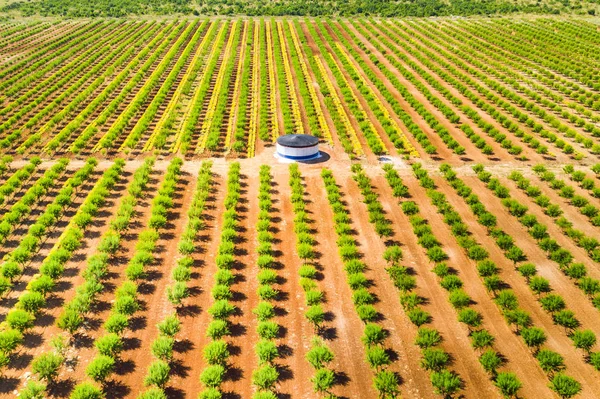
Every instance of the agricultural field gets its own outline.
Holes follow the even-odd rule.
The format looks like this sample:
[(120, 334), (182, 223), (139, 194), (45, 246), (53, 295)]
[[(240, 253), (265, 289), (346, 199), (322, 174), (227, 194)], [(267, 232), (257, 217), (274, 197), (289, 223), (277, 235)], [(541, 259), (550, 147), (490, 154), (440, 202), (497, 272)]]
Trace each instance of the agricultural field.
[[(600, 107), (599, 22), (590, 18), (513, 17), (458, 19), (235, 19), (7, 21), (0, 29), (0, 398), (198, 398), (202, 399), (351, 398), (599, 398), (600, 385)], [(311, 134), (320, 138), (321, 161), (303, 164), (279, 162), (274, 156), (274, 140), (289, 133)]]
[(567, 162), (576, 159), (588, 164), (599, 155), (600, 85), (595, 47), (599, 32), (592, 19), (533, 19), (392, 21), (352, 20), (193, 20), (140, 22), (120, 21), (14, 23), (2, 25), (0, 63), (0, 150), (17, 157), (112, 157), (139, 158), (151, 154), (163, 156), (178, 155), (189, 159), (211, 157), (244, 158), (259, 155), (281, 134), (308, 132), (319, 137), (342, 159), (364, 158), (373, 161), (382, 155), (417, 157), (450, 162), (545, 161)]

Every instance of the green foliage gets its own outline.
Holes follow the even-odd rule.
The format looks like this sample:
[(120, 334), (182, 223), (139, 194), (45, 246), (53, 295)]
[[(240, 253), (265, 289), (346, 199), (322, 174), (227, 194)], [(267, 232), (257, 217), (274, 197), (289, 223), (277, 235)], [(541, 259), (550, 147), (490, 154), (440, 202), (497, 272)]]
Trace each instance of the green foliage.
[(169, 336), (161, 335), (152, 342), (151, 348), (151, 352), (156, 358), (166, 362), (170, 362), (173, 357), (173, 348), (175, 341), (172, 337)]
[(207, 336), (214, 340), (218, 340), (230, 334), (229, 327), (227, 321), (223, 320), (214, 320), (210, 322), (207, 328)]
[(441, 349), (435, 348), (425, 348), (422, 352), (421, 366), (427, 370), (439, 371), (445, 367), (448, 363), (450, 359), (449, 355), (445, 351)]
[(307, 352), (306, 357), (308, 361), (314, 368), (319, 369), (323, 368), (332, 361), (334, 357), (333, 353), (325, 344), (325, 343), (319, 340), (314, 340), (311, 349)]
[(213, 365), (205, 368), (200, 377), (200, 381), (206, 386), (210, 388), (215, 388), (220, 386), (222, 382), (225, 375), (225, 368), (221, 365)]
[(542, 370), (549, 374), (553, 374), (561, 370), (565, 367), (563, 357), (559, 354), (550, 350), (546, 349), (542, 349), (537, 353), (536, 357)]
[(113, 358), (118, 358), (120, 354), (123, 349), (123, 343), (121, 337), (114, 333), (109, 333), (100, 337), (95, 341), (95, 345), (99, 353)]
[(266, 364), (253, 371), (252, 376), (252, 383), (260, 389), (263, 390), (267, 390), (272, 389), (276, 382), (279, 377), (279, 374), (276, 368), (268, 364)]
[(20, 391), (19, 396), (20, 399), (45, 399), (46, 384), (33, 380), (29, 380), (23, 389)]
[(105, 396), (102, 390), (93, 384), (88, 382), (84, 382), (75, 386), (70, 396), (70, 399), (103, 399)]
[(433, 386), (438, 394), (445, 396), (450, 396), (460, 390), (462, 382), (459, 376), (447, 370), (441, 370), (443, 371), (431, 373), (430, 378)]
[(398, 376), (394, 372), (387, 370), (383, 370), (376, 373), (374, 381), (374, 385), (378, 392), (380, 397), (385, 398), (393, 398), (398, 396), (400, 392), (399, 389), (399, 384), (400, 382)]
[(229, 352), (227, 342), (220, 340), (218, 341), (214, 341), (206, 345), (203, 352), (204, 357), (208, 364), (213, 365), (221, 365), (225, 366), (229, 357)]
[(259, 336), (264, 339), (273, 339), (277, 337), (279, 333), (279, 325), (272, 321), (264, 321), (258, 323), (257, 330)]
[(144, 379), (144, 385), (149, 386), (154, 385), (158, 387), (163, 387), (167, 382), (169, 378), (170, 368), (169, 364), (161, 360), (155, 360), (149, 367), (146, 377)]
[(503, 396), (508, 398), (516, 396), (518, 391), (522, 387), (522, 383), (520, 382), (515, 374), (510, 372), (502, 372), (497, 375), (495, 382), (495, 385), (499, 388)]
[(557, 373), (552, 379), (550, 384), (550, 388), (558, 394), (562, 398), (570, 398), (578, 394), (581, 390), (581, 384), (573, 378), (561, 373)]
[(335, 381), (335, 375), (333, 371), (325, 368), (317, 369), (311, 380), (313, 384), (313, 388), (315, 392), (320, 393), (328, 393), (334, 385)]
[(422, 327), (417, 331), (417, 336), (415, 340), (416, 345), (423, 349), (438, 345), (442, 340), (442, 338), (438, 331), (434, 329)]
[(8, 313), (6, 317), (6, 321), (10, 328), (17, 330), (22, 332), (28, 329), (33, 327), (35, 316), (28, 312), (24, 310), (18, 309), (13, 309)]
[[(258, 357), (261, 364), (268, 363), (272, 363), (279, 355), (278, 349), (276, 344), (272, 340), (261, 339), (255, 346), (255, 351)], [(307, 352), (307, 359), (309, 354), (311, 352)]]
[(486, 372), (495, 377), (497, 368), (502, 364), (502, 359), (497, 352), (491, 349), (487, 349), (479, 358), (479, 361), (482, 366)]
[(38, 375), (41, 380), (45, 380), (49, 382), (53, 381), (58, 375), (60, 367), (61, 367), (64, 361), (63, 356), (52, 352), (48, 352), (40, 355), (34, 359), (31, 366), (34, 373)]
[(589, 354), (590, 350), (595, 345), (596, 341), (596, 337), (593, 331), (589, 330), (579, 330), (574, 332), (571, 338), (575, 347), (584, 351)]
[(391, 363), (390, 357), (389, 356), (385, 349), (380, 346), (374, 346), (367, 348), (366, 358), (371, 368), (379, 370)]
[(109, 356), (103, 355), (97, 355), (88, 365), (86, 369), (86, 374), (96, 382), (104, 382), (113, 372), (115, 364), (115, 360)]
[(138, 396), (137, 399), (167, 399), (167, 396), (163, 389), (156, 387), (154, 387), (147, 390)]

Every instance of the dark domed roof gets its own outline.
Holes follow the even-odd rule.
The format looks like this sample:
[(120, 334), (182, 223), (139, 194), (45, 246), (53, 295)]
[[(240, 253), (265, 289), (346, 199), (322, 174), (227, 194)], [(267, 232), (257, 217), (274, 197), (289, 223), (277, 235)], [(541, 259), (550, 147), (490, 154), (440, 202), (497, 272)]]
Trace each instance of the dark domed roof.
[(303, 134), (290, 134), (282, 136), (277, 138), (277, 144), (288, 147), (299, 148), (311, 147), (318, 144), (319, 140), (317, 137), (309, 135)]

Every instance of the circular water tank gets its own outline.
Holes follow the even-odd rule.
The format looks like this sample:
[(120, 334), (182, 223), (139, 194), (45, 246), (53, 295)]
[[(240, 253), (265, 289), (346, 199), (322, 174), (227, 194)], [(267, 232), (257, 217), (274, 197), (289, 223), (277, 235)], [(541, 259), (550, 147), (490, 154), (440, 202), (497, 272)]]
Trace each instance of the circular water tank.
[(318, 147), (319, 139), (314, 136), (303, 134), (289, 134), (277, 138), (276, 149), (277, 155), (280, 157), (293, 160), (308, 160), (316, 158), (320, 156)]

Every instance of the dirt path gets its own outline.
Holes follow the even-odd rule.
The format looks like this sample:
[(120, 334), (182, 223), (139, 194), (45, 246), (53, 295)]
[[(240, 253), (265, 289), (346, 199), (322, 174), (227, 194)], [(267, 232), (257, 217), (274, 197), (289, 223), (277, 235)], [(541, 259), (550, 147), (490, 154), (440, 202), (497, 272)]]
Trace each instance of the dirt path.
[(227, 398), (239, 397), (244, 398), (252, 396), (254, 388), (251, 382), (253, 370), (257, 368), (258, 362), (254, 349), (254, 345), (259, 339), (256, 328), (258, 322), (256, 317), (252, 312), (260, 300), (257, 295), (258, 282), (257, 277), (259, 269), (256, 263), (257, 256), (255, 248), (257, 244), (256, 231), (256, 223), (258, 219), (258, 184), (253, 184), (252, 179), (258, 173), (250, 168), (243, 168), (240, 179), (241, 187), (241, 195), (238, 207), (238, 239), (236, 243), (235, 262), (232, 271), (236, 277), (236, 282), (232, 285), (233, 299), (231, 300), (238, 310), (231, 320), (231, 328), (232, 336), (228, 341), (230, 351), (233, 356), (222, 390)]
[(285, 378), (280, 378), (278, 390), (280, 396), (286, 398), (300, 397), (305, 398), (316, 398), (310, 379), (312, 375), (312, 370), (309, 364), (305, 359), (306, 353), (310, 348), (310, 339), (315, 333), (303, 315), (306, 309), (303, 290), (300, 286), (297, 270), (301, 265), (301, 261), (296, 254), (293, 226), (294, 215), (290, 200), (291, 190), (289, 186), (289, 175), (286, 167), (277, 167), (272, 169), (274, 183), (272, 192), (274, 204), (272, 218), (274, 226), (275, 248), (275, 257), (279, 263), (278, 274), (282, 279), (282, 283), (276, 287), (282, 294), (277, 306), (286, 312), (275, 320), (284, 328), (285, 335), (278, 340), (281, 360), (278, 362)]

